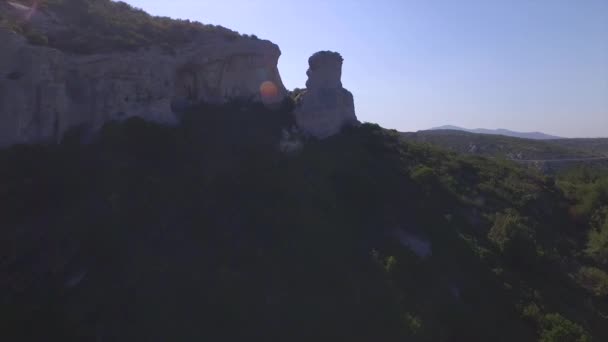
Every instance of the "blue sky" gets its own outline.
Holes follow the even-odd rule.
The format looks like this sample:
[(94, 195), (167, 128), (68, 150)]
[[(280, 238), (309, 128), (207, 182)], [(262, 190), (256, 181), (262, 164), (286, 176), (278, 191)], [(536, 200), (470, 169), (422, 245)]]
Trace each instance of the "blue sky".
[(153, 14), (194, 20), (223, 26), (278, 43), (282, 51), (279, 67), (285, 85), (289, 88), (304, 87), (308, 57), (318, 50), (335, 50), (344, 56), (343, 83), (355, 96), (358, 119), (405, 131), (412, 131), (448, 124), (474, 128), (504, 128), (522, 131), (539, 131), (569, 137), (608, 136), (608, 0), (298, 0), (126, 0), (131, 4)]

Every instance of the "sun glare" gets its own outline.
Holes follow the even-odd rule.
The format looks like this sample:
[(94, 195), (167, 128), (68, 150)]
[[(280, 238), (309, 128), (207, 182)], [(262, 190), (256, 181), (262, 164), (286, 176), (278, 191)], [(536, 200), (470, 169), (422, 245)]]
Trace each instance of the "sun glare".
[(261, 98), (264, 103), (270, 103), (275, 102), (279, 95), (279, 91), (276, 85), (271, 81), (264, 81), (260, 86), (260, 92)]

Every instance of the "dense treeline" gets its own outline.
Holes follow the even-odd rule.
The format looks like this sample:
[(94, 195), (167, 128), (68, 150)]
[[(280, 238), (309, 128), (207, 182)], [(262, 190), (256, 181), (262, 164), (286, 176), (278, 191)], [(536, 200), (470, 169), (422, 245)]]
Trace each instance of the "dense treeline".
[[(560, 186), (572, 200), (575, 204), (571, 209), (571, 213), (575, 219), (588, 227), (588, 237), (587, 248), (584, 252), (597, 263), (603, 266), (608, 266), (608, 174), (603, 171), (591, 168), (578, 168), (567, 172), (560, 177)], [(608, 294), (608, 277), (601, 275), (605, 282), (601, 285), (604, 294)]]
[(259, 105), (239, 106), (201, 107), (186, 115), (178, 127), (164, 127), (137, 119), (108, 124), (89, 144), (81, 144), (84, 132), (73, 131), (57, 146), (17, 146), (0, 153), (0, 338), (17, 341), (59, 340), (68, 341), (97, 340), (128, 341), (241, 340), (468, 341), (587, 341), (608, 339), (605, 319), (607, 282), (605, 270), (606, 178), (600, 174), (554, 178), (536, 174), (507, 162), (461, 156), (414, 143), (403, 143), (398, 134), (368, 123), (323, 141), (307, 141), (300, 149), (282, 153), (280, 139), (297, 138), (289, 108), (273, 111)]

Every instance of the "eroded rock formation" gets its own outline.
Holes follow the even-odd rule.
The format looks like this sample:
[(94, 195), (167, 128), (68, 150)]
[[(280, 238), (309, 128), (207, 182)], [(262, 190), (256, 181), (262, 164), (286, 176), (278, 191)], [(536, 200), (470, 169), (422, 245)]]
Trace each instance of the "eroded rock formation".
[(355, 112), (353, 96), (350, 92), (342, 87), (341, 78), (343, 58), (336, 52), (323, 51), (315, 53), (309, 60), (308, 79), (306, 84), (307, 88), (299, 97), (295, 113), (297, 125), (303, 132), (320, 139), (325, 138), (340, 132), (345, 126), (358, 124)]
[(137, 116), (154, 121), (170, 123), (176, 121), (175, 111), (180, 111), (189, 105), (200, 101), (220, 103), (236, 98), (259, 100), (269, 103), (280, 101), (286, 93), (277, 68), (277, 63), (281, 52), (275, 44), (267, 41), (238, 36), (228, 39), (223, 35), (210, 33), (197, 36), (191, 43), (169, 52), (159, 47), (152, 47), (129, 52), (87, 55), (68, 54), (48, 47), (29, 44), (24, 37), (0, 26), (1, 51), (0, 56), (0, 146), (21, 143), (57, 141), (69, 127), (84, 125), (95, 131), (109, 120)]
[[(59, 140), (68, 129), (79, 126), (94, 132), (110, 120), (120, 120), (134, 116), (161, 123), (175, 123), (180, 113), (198, 102), (221, 103), (234, 99), (261, 101), (268, 104), (279, 103), (286, 95), (277, 66), (281, 52), (276, 44), (264, 40), (243, 36), (224, 28), (217, 28), (194, 30), (191, 38), (177, 46), (150, 45), (131, 50), (117, 51), (110, 49), (86, 53), (33, 44), (25, 35), (16, 33), (10, 25), (4, 25), (2, 19), (7, 17), (27, 22), (27, 26), (56, 39), (71, 26), (62, 21), (61, 16), (47, 9), (43, 11), (13, 2), (0, 1), (0, 41), (2, 46), (0, 56), (0, 147), (20, 143), (53, 142)], [(302, 132), (320, 139), (337, 133), (345, 126), (357, 123), (352, 94), (341, 86), (342, 58), (338, 53), (325, 51), (314, 54), (309, 60), (307, 88), (299, 97), (295, 113), (297, 125)]]

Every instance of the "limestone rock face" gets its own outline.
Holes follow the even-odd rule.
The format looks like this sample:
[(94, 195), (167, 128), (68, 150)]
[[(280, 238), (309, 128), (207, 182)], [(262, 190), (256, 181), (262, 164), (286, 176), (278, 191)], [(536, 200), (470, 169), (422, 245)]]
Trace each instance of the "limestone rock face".
[(57, 141), (67, 129), (81, 124), (93, 130), (99, 129), (106, 121), (136, 116), (158, 122), (171, 123), (177, 120), (175, 113), (198, 101), (221, 103), (236, 98), (243, 98), (271, 103), (281, 101), (286, 93), (277, 68), (278, 59), (281, 53), (277, 45), (267, 41), (238, 36), (231, 39), (212, 33), (196, 37), (196, 41), (170, 52), (154, 47), (131, 52), (85, 55), (68, 54), (49, 47), (30, 45), (22, 36), (0, 26), (1, 51), (0, 56), (0, 146), (22, 143)]
[(323, 51), (314, 54), (309, 60), (308, 80), (306, 84), (307, 88), (298, 100), (295, 112), (297, 126), (305, 133), (320, 139), (326, 138), (339, 132), (346, 126), (358, 124), (355, 112), (353, 96), (350, 92), (342, 87), (341, 78), (343, 58), (336, 52)]

